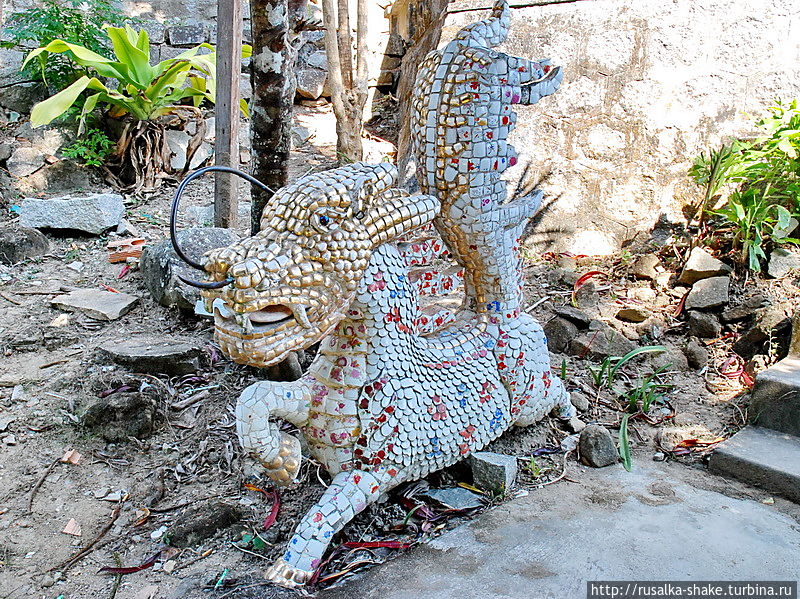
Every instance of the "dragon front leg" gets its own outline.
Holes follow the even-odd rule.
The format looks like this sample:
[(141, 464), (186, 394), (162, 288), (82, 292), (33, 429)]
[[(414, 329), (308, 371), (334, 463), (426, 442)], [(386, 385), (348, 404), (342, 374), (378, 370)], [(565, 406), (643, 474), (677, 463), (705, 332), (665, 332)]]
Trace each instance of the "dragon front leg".
[(321, 561), (334, 535), (342, 529), (352, 518), (378, 499), (392, 486), (378, 474), (359, 470), (338, 473), (328, 488), (317, 503), (312, 507), (298, 526), (283, 557), (279, 558), (265, 573), (266, 578), (279, 585), (289, 587), (301, 586), (310, 580)]
[(273, 417), (281, 418), (297, 426), (303, 426), (308, 421), (310, 398), (310, 383), (304, 378), (294, 382), (279, 382), (263, 381), (249, 386), (241, 394), (236, 405), (236, 426), (241, 445), (245, 452), (258, 460), (265, 468), (269, 477), (278, 485), (285, 486), (292, 483), (300, 467), (302, 455), (299, 441), (296, 437), (280, 431), (278, 425), (269, 419)]

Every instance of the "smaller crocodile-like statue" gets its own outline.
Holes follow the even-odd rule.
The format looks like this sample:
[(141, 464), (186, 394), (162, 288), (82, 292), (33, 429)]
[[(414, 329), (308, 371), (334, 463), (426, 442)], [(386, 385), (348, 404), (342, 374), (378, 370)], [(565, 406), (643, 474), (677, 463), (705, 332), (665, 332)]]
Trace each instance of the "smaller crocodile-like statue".
[[(521, 310), (522, 273), (517, 242), (539, 199), (539, 194), (507, 202), (500, 174), (514, 154), (506, 139), (513, 123), (510, 104), (550, 93), (558, 86), (560, 71), (488, 50), (506, 35), (509, 19), (507, 1), (498, 1), (490, 18), (465, 29), (442, 51), (429, 56), (420, 74), (414, 126), (423, 192), (415, 195), (393, 187), (397, 177), (395, 166), (358, 163), (306, 176), (278, 191), (263, 212), (260, 232), (249, 239), (207, 253), (201, 265), (211, 281), (200, 285), (215, 318), (216, 337), (224, 353), (239, 363), (265, 367), (281, 362), (290, 352), (321, 342), (316, 359), (298, 382), (258, 382), (241, 393), (236, 410), (238, 435), (244, 451), (258, 460), (277, 484), (291, 484), (301, 464), (300, 440), (281, 430), (273, 417), (297, 426), (311, 453), (333, 477), (331, 485), (299, 524), (284, 555), (266, 572), (269, 579), (287, 586), (303, 585), (312, 577), (334, 535), (353, 517), (398, 485), (455, 463), (482, 448), (512, 426), (527, 426), (554, 410), (564, 418), (575, 414), (561, 380), (551, 374), (545, 338), (539, 323)], [(409, 259), (397, 248), (397, 241), (433, 223), (463, 271), (466, 300), (454, 317), (426, 330), (420, 326), (417, 286), (409, 275)]]

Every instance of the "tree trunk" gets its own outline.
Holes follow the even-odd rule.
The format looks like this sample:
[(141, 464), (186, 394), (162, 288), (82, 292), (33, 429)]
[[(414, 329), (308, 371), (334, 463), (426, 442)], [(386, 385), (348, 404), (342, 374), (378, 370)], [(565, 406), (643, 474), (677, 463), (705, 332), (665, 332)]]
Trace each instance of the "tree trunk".
[[(253, 176), (274, 190), (284, 186), (288, 183), (288, 168), (291, 145), (292, 108), (296, 85), (294, 64), (296, 57), (290, 42), (289, 19), (289, 0), (250, 0), (253, 47), (253, 52), (250, 65), (253, 90), (251, 110), (251, 151), (253, 163)], [(251, 185), (252, 206), (251, 213), (251, 231), (254, 235), (260, 228), (260, 215), (273, 194)]]
[(337, 10), (332, 0), (321, 0), (325, 29), (325, 46), (329, 67), (329, 83), (333, 107), (337, 122), (337, 154), (340, 161), (360, 161), (363, 156), (362, 132), (364, 111), (368, 94), (368, 85), (366, 59), (367, 45), (367, 0), (357, 0), (357, 32), (355, 61), (353, 65), (352, 42), (348, 4), (347, 0), (339, 0)]

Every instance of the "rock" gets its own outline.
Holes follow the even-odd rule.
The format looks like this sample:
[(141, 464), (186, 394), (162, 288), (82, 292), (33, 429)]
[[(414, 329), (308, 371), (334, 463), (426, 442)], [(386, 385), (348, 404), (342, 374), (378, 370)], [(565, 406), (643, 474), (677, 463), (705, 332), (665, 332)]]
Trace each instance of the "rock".
[(215, 534), (220, 530), (228, 527), (243, 519), (243, 514), (241, 508), (235, 504), (223, 501), (216, 501), (192, 507), (178, 517), (176, 522), (170, 527), (165, 536), (165, 540), (172, 546), (181, 548), (190, 547), (198, 545)]
[(192, 170), (199, 168), (205, 164), (208, 159), (212, 157), (214, 153), (214, 148), (213, 144), (204, 141), (195, 151), (192, 156), (189, 165), (189, 169)]
[(17, 130), (17, 136), (20, 140), (7, 161), (6, 166), (10, 174), (15, 177), (25, 177), (32, 174), (44, 165), (46, 157), (55, 155), (68, 139), (66, 133), (57, 127), (49, 127), (35, 130), (26, 123)]
[(105, 343), (98, 348), (101, 356), (134, 371), (155, 374), (165, 374), (175, 376), (183, 375), (195, 372), (199, 369), (199, 357), (202, 349), (194, 343), (144, 336), (125, 340), (111, 341)]
[(301, 97), (314, 100), (319, 98), (322, 94), (327, 80), (327, 72), (317, 68), (310, 67), (308, 68), (300, 68), (297, 72), (297, 92)]
[(750, 329), (742, 334), (732, 347), (735, 352), (746, 360), (751, 359), (755, 354), (768, 353), (775, 355), (780, 359), (787, 355), (791, 330), (791, 318), (795, 310), (790, 301), (784, 301), (773, 305), (758, 309), (754, 313), (754, 322)]
[(655, 280), (659, 273), (658, 270), (661, 266), (659, 258), (654, 254), (647, 254), (639, 257), (635, 260), (630, 269), (631, 274), (640, 279)]
[(677, 348), (669, 347), (666, 351), (656, 354), (651, 354), (651, 364), (654, 369), (664, 368), (664, 369), (684, 371), (689, 367), (687, 358), (684, 352)]
[(637, 346), (620, 333), (604, 325), (598, 330), (591, 330), (580, 333), (569, 345), (569, 354), (599, 360), (612, 356), (623, 356)]
[(571, 417), (567, 423), (569, 429), (574, 433), (579, 433), (587, 427), (586, 423), (582, 421), (579, 417), (575, 416)]
[(721, 318), (723, 322), (738, 322), (754, 318), (758, 309), (768, 305), (771, 301), (761, 293), (756, 293), (745, 298), (741, 305), (735, 307), (729, 308), (722, 312)]
[(449, 509), (469, 510), (482, 507), (484, 504), (479, 495), (461, 487), (452, 487), (454, 488), (436, 489), (431, 489), (424, 492), (420, 493), (421, 497), (430, 499)]
[(303, 373), (297, 352), (290, 352), (284, 360), (276, 364), (267, 367), (265, 371), (267, 379), (273, 381), (296, 381), (302, 377)]
[(619, 457), (617, 449), (610, 432), (605, 427), (594, 424), (590, 424), (580, 433), (579, 444), (579, 449), (581, 461), (586, 465), (598, 468), (608, 466), (617, 463)]
[(616, 315), (616, 318), (623, 321), (637, 323), (643, 322), (652, 315), (647, 309), (636, 307), (627, 307), (619, 310)]
[(706, 366), (709, 356), (708, 350), (695, 340), (693, 338), (687, 345), (684, 351), (687, 361), (689, 367), (693, 369), (698, 370)]
[(658, 293), (653, 289), (649, 287), (639, 287), (637, 288), (629, 288), (627, 291), (627, 296), (628, 298), (642, 302), (654, 302), (658, 297)]
[(582, 412), (587, 412), (590, 408), (590, 404), (589, 400), (586, 395), (580, 392), (574, 391), (570, 393), (570, 400), (573, 406), (578, 410)]
[(307, 57), (305, 61), (309, 66), (314, 67), (320, 69), (324, 71), (328, 71), (328, 64), (327, 55), (324, 50), (316, 50)]
[(472, 453), (469, 459), (473, 477), (473, 482), (478, 488), (494, 492), (508, 492), (513, 486), (516, 479), (518, 467), (516, 457), (485, 451)]
[(571, 322), (563, 318), (558, 317), (554, 317), (547, 322), (543, 328), (546, 338), (549, 352), (561, 353), (566, 351), (572, 341), (578, 333), (578, 327)]
[(571, 306), (566, 305), (555, 308), (554, 312), (563, 318), (574, 323), (578, 328), (583, 329), (588, 328), (592, 318), (584, 312)]
[(191, 136), (187, 131), (176, 129), (167, 129), (164, 134), (167, 144), (172, 155), (170, 162), (171, 169), (175, 171), (182, 171), (186, 166), (188, 148)]
[[(192, 279), (203, 279), (203, 273), (196, 271), (177, 257), (169, 239), (156, 244), (149, 245), (144, 249), (140, 262), (140, 268), (145, 286), (159, 304), (166, 306), (176, 306), (183, 309), (192, 310), (200, 296), (199, 290), (186, 284), (179, 280), (179, 275)], [(193, 260), (200, 260), (204, 253), (213, 249), (229, 245), (238, 240), (238, 236), (231, 230), (219, 228), (189, 228), (178, 232), (178, 240), (185, 253)]]
[(208, 41), (208, 33), (203, 25), (186, 25), (180, 26), (169, 27), (166, 32), (168, 43), (173, 46), (182, 47), (193, 47)]
[(72, 197), (67, 196), (49, 199), (24, 198), (21, 205), (20, 224), (27, 227), (62, 229), (73, 229), (95, 234), (100, 234), (112, 227), (116, 227), (126, 212), (122, 195), (111, 193), (99, 193), (84, 196)]
[(95, 319), (107, 321), (115, 320), (131, 311), (139, 301), (139, 297), (123, 293), (116, 293), (102, 290), (88, 289), (78, 289), (62, 295), (57, 296), (50, 301), (52, 306), (69, 311), (79, 311)]
[(700, 280), (727, 274), (732, 272), (732, 268), (712, 256), (705, 250), (699, 247), (694, 247), (678, 280), (682, 284), (692, 284)]
[(42, 233), (35, 229), (15, 225), (0, 228), (0, 262), (6, 264), (15, 264), (21, 261), (40, 256), (47, 253), (50, 248), (49, 241)]
[(17, 113), (17, 121), (19, 118), (19, 113), (28, 114), (33, 106), (33, 105), (49, 96), (43, 84), (38, 83), (21, 83), (4, 87), (0, 87), (0, 106), (12, 112)]
[(292, 139), (296, 147), (297, 146), (302, 146), (308, 142), (314, 135), (309, 129), (301, 125), (294, 125), (291, 131), (292, 135)]
[(716, 316), (712, 314), (693, 310), (688, 312), (688, 317), (689, 335), (704, 338), (716, 338), (720, 336), (722, 326)]
[(12, 154), (14, 146), (12, 142), (8, 140), (0, 141), (0, 163), (8, 160)]
[(788, 275), (793, 271), (800, 270), (800, 253), (781, 248), (777, 248), (770, 254), (767, 271), (770, 276), (776, 278), (782, 278)]
[(728, 302), (730, 278), (726, 276), (715, 276), (698, 280), (692, 287), (686, 299), (685, 306), (686, 310), (703, 309), (708, 309), (724, 305)]
[(124, 442), (133, 437), (139, 439), (148, 437), (154, 430), (159, 398), (152, 386), (141, 392), (121, 392), (113, 393), (107, 397), (97, 399), (81, 414), (81, 425), (99, 435), (108, 442)]
[(50, 194), (68, 194), (77, 189), (90, 189), (101, 181), (94, 171), (71, 160), (59, 160), (51, 164), (47, 164), (32, 174), (18, 181), (18, 186), (21, 193), (30, 194), (36, 194), (43, 192)]

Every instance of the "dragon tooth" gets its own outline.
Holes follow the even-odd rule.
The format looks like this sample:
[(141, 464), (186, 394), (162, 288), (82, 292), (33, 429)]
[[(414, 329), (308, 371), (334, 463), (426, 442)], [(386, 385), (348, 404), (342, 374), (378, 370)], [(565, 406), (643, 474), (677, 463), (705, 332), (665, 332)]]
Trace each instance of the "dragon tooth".
[(306, 310), (306, 306), (301, 304), (292, 304), (289, 306), (292, 311), (294, 316), (298, 323), (305, 328), (312, 329), (312, 324), (308, 318)]
[(250, 334), (252, 333), (252, 324), (248, 315), (236, 313), (234, 317), (238, 325), (242, 328), (245, 333)]

